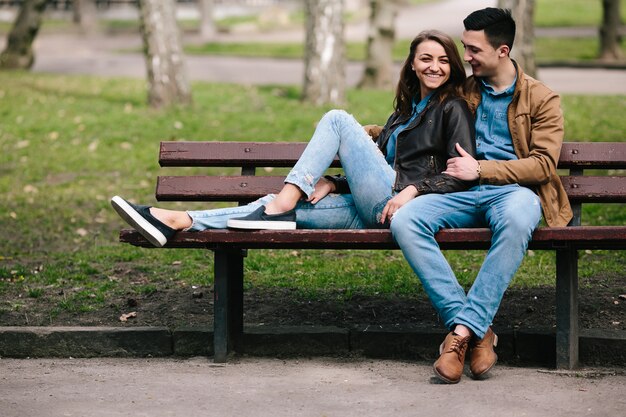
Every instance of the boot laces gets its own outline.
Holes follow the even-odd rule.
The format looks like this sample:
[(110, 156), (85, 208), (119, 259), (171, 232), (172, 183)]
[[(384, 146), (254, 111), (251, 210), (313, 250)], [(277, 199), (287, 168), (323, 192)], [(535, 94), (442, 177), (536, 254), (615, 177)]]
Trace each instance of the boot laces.
[(468, 340), (467, 338), (455, 337), (452, 341), (452, 342), (448, 351), (450, 353), (455, 352), (459, 358), (460, 360), (465, 353), (465, 352), (468, 346)]

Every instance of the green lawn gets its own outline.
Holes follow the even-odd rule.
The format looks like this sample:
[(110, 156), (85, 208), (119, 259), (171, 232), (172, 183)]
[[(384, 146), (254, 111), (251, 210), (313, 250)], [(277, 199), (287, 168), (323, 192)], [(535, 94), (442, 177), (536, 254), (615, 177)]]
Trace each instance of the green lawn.
[[(555, 27), (562, 26), (566, 27), (581, 26), (599, 26), (602, 19), (602, 0), (537, 0), (535, 12), (535, 25), (542, 27)], [(620, 12), (623, 22), (626, 21), (626, 0), (620, 0)]]
[[(108, 199), (116, 193), (140, 202), (154, 203), (154, 185), (157, 174), (183, 172), (206, 173), (209, 169), (159, 169), (157, 162), (159, 140), (229, 140), (306, 141), (325, 109), (300, 103), (297, 87), (255, 87), (202, 83), (193, 83), (195, 105), (189, 109), (153, 110), (146, 106), (145, 82), (136, 80), (0, 72), (0, 265), (0, 312), (21, 308), (20, 297), (37, 298), (62, 291), (67, 295), (56, 309), (78, 311), (102, 305), (114, 294), (143, 294), (177, 285), (208, 285), (207, 278), (212, 276), (211, 252), (191, 250), (154, 250), (134, 248), (117, 242), (117, 234), (123, 224), (110, 207)], [(309, 295), (328, 290), (343, 290), (347, 297), (354, 293), (410, 294), (422, 290), (419, 283), (398, 251), (277, 251), (253, 250), (246, 261), (246, 286), (286, 286)], [(626, 129), (625, 96), (565, 96), (563, 102), (568, 140), (623, 141)], [(383, 124), (391, 110), (392, 92), (350, 90), (346, 108), (362, 122)], [(554, 284), (554, 255), (549, 252), (536, 252), (527, 257), (513, 285), (523, 287)], [(596, 276), (623, 277), (624, 252), (582, 253), (582, 282)], [(464, 286), (470, 284), (482, 259), (482, 251), (447, 253)], [(585, 224), (625, 224), (624, 205), (585, 207)], [(135, 283), (135, 276), (148, 277), (148, 282)], [(181, 203), (166, 203), (165, 207), (182, 208)], [(211, 205), (195, 203), (183, 207), (197, 208)], [(214, 174), (228, 169), (210, 169)]]

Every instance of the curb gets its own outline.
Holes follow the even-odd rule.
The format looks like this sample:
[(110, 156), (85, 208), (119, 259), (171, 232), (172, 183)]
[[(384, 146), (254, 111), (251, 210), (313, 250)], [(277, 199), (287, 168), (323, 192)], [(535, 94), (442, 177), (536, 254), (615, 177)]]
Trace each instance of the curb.
[[(46, 357), (118, 357), (213, 356), (213, 331), (209, 328), (187, 328), (171, 329), (164, 327), (0, 327), (0, 357), (21, 358)], [(248, 326), (244, 329), (241, 354), (252, 356), (290, 357), (360, 355), (371, 358), (391, 358), (435, 361), (438, 347), (445, 335), (445, 331), (413, 326), (372, 326), (362, 325), (350, 329), (334, 327), (314, 326), (290, 326), (286, 327)], [(515, 330), (493, 329), (500, 336), (497, 351), (500, 362), (522, 365), (538, 365), (555, 367), (556, 338), (554, 330), (531, 329)], [(603, 365), (626, 366), (626, 331), (596, 330), (581, 330), (579, 341), (580, 364), (591, 366)]]

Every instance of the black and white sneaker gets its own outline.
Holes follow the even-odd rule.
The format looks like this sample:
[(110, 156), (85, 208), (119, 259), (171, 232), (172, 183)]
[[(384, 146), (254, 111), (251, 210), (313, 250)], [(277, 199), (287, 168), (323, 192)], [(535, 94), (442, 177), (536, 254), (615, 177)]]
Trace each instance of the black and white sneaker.
[(171, 237), (176, 233), (175, 229), (171, 228), (151, 215), (150, 210), (150, 206), (136, 205), (129, 202), (118, 196), (114, 196), (111, 200), (111, 204), (117, 213), (131, 226), (155, 246), (160, 247), (164, 246)]
[(296, 229), (296, 215), (294, 209), (280, 214), (270, 215), (265, 213), (265, 206), (261, 206), (253, 212), (244, 217), (229, 219), (227, 223), (228, 228), (263, 230), (292, 230)]

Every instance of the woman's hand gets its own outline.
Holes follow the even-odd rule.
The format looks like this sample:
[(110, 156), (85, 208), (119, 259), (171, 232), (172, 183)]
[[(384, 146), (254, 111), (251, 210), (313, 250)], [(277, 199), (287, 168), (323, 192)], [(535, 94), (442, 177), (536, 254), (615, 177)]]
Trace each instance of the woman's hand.
[(314, 191), (311, 195), (306, 201), (315, 204), (318, 202), (330, 193), (334, 192), (336, 189), (335, 184), (331, 181), (323, 177), (321, 177), (314, 187)]
[(418, 191), (414, 185), (410, 185), (405, 188), (399, 193), (389, 200), (383, 210), (380, 222), (384, 224), (387, 220), (391, 221), (395, 212), (401, 208), (405, 204), (414, 198), (418, 195)]

